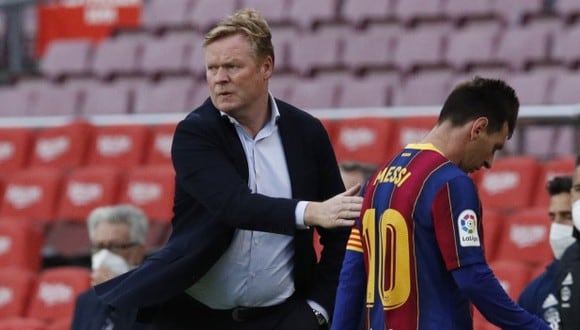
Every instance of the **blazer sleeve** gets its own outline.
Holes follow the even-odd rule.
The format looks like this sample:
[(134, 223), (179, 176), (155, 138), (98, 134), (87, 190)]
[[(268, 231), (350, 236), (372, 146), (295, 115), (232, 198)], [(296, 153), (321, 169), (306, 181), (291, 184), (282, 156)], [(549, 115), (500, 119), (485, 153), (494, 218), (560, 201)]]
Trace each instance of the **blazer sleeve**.
[[(298, 200), (275, 198), (253, 193), (249, 189), (235, 162), (245, 161), (242, 148), (233, 128), (218, 117), (213, 121), (205, 120), (194, 113), (177, 125), (172, 146), (172, 157), (176, 174), (176, 188), (185, 191), (185, 203), (192, 203), (191, 198), (204, 207), (213, 219), (221, 221), (233, 228), (263, 231), (282, 234), (293, 235), (296, 229), (295, 210)], [(183, 201), (176, 195), (176, 206)]]

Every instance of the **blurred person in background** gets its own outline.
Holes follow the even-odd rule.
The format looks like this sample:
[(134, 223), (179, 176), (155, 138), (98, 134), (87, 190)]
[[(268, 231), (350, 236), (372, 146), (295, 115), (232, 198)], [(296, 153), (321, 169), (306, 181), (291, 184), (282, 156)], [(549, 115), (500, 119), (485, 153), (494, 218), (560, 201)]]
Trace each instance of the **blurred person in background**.
[(557, 295), (559, 301), (561, 324), (561, 329), (566, 330), (575, 330), (580, 329), (580, 231), (580, 153), (577, 157), (575, 170), (572, 177), (571, 199), (572, 207), (572, 218), (574, 226), (573, 236), (577, 239), (570, 247), (568, 247), (562, 256), (556, 282), (558, 286)]
[(377, 165), (356, 161), (345, 161), (340, 163), (339, 167), (341, 176), (345, 186), (347, 190), (348, 189), (358, 184), (364, 185), (372, 175), (377, 169)]
[[(92, 268), (91, 279), (94, 286), (120, 275), (141, 264), (145, 256), (146, 251), (145, 247), (148, 229), (148, 219), (142, 210), (132, 205), (125, 204), (121, 205), (97, 207), (89, 215), (87, 219), (87, 227), (91, 244), (92, 262)], [(72, 330), (86, 330), (117, 329), (121, 328), (110, 314), (106, 305), (101, 302), (95, 294), (94, 290), (90, 289), (77, 298), (72, 326)], [(137, 326), (132, 329), (142, 329)]]
[(365, 189), (361, 219), (356, 220), (349, 239), (340, 277), (332, 326), (336, 330), (358, 330), (361, 316), (360, 309), (366, 306), (365, 329), (415, 329), (420, 330), (473, 329), (472, 304), (492, 323), (504, 329), (551, 329), (544, 321), (521, 308), (506, 293), (488, 265), (484, 254), (481, 204), (474, 181), (467, 175), (484, 167), (491, 168), (496, 151), (501, 150), (515, 129), (519, 108), (519, 102), (514, 90), (502, 81), (477, 77), (472, 80), (458, 85), (445, 100), (436, 125), (420, 143), (408, 145), (373, 176)]
[(528, 311), (543, 319), (550, 324), (557, 326), (560, 322), (560, 318), (558, 310), (558, 301), (556, 297), (556, 276), (559, 265), (559, 261), (566, 249), (577, 240), (573, 236), (573, 229), (571, 201), (571, 195), (572, 179), (568, 176), (555, 177), (548, 182), (546, 186), (550, 198), (549, 205), (549, 216), (551, 223), (549, 238), (550, 242), (555, 258), (553, 262), (549, 264), (545, 271), (528, 284), (521, 294), (518, 300), (518, 304)]
[[(206, 75), (210, 97), (177, 125), (172, 145), (172, 159), (176, 174), (173, 231), (166, 245), (151, 255), (138, 269), (95, 287), (98, 294), (112, 309), (115, 315), (122, 314), (129, 320), (152, 317), (151, 323), (158, 329), (253, 329), (324, 329), (331, 320), (339, 273), (350, 228), (360, 213), (362, 198), (357, 195), (360, 185), (345, 191), (330, 140), (321, 122), (307, 113), (269, 94), (268, 84), (274, 70), (274, 53), (268, 24), (257, 11), (243, 9), (223, 20), (206, 34), (204, 44)], [(318, 230), (323, 247), (322, 258), (317, 262), (313, 239), (313, 230)]]

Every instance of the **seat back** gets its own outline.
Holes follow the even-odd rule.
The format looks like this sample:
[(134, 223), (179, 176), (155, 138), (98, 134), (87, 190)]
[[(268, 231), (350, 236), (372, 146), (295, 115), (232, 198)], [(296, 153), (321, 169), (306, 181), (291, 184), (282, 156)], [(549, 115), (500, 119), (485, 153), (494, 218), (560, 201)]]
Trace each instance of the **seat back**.
[(135, 124), (137, 125), (110, 125), (97, 127), (89, 145), (89, 151), (87, 165), (108, 166), (113, 166), (121, 168), (130, 168), (142, 164), (145, 157), (145, 147), (149, 133), (146, 125)]
[(368, 117), (366, 118), (349, 118), (341, 120), (335, 124), (335, 134), (334, 147), (338, 161), (341, 162), (350, 160), (376, 164), (381, 164), (388, 160), (394, 153), (392, 139), (396, 124), (393, 119), (383, 118)]
[(410, 143), (418, 143), (427, 135), (437, 122), (437, 117), (425, 116), (420, 116), (416, 117), (408, 117), (397, 119), (397, 126), (396, 135), (394, 139), (395, 142), (394, 147), (396, 151), (403, 148)]
[(0, 330), (46, 330), (46, 323), (40, 320), (33, 319), (27, 318), (10, 318), (6, 319), (0, 319)]
[(168, 165), (159, 165), (157, 166), (144, 166), (133, 168), (128, 174), (126, 180), (121, 188), (120, 202), (132, 204), (137, 206), (143, 210), (148, 216), (150, 220), (169, 223), (173, 215), (172, 206), (173, 208), (173, 199), (175, 187), (175, 174), (172, 166)]
[(24, 222), (12, 220), (0, 220), (0, 268), (13, 267), (30, 270), (35, 272), (39, 270), (42, 262), (41, 253), (43, 242), (43, 234), (41, 228)]
[(25, 168), (28, 165), (33, 137), (33, 130), (28, 128), (2, 128), (0, 131), (0, 172), (5, 174)]
[(538, 160), (531, 157), (519, 156), (497, 159), (490, 170), (482, 171), (479, 187), (480, 197), (484, 208), (511, 209), (519, 209), (527, 207), (531, 205), (533, 196), (535, 193), (536, 184), (540, 170), (540, 164)]
[(36, 275), (33, 271), (12, 267), (0, 267), (0, 320), (12, 317), (24, 317), (32, 291)]
[(145, 164), (150, 165), (172, 165), (171, 156), (171, 148), (176, 124), (159, 124), (151, 127), (151, 137), (148, 141), (149, 143), (146, 149), (147, 154), (146, 157)]
[(61, 170), (45, 169), (30, 169), (17, 172), (5, 179), (5, 192), (0, 207), (0, 216), (21, 219), (30, 219), (40, 222), (50, 222), (55, 218), (57, 204), (61, 195), (62, 183), (62, 175)]
[(86, 161), (86, 154), (89, 140), (93, 132), (93, 126), (86, 122), (76, 122), (68, 124), (52, 127), (45, 127), (37, 132), (33, 145), (33, 149), (30, 164), (31, 167), (41, 167), (58, 169), (75, 167), (84, 165)]
[(89, 213), (95, 208), (100, 206), (116, 204), (118, 200), (121, 179), (124, 172), (118, 168), (114, 167), (92, 166), (87, 166), (74, 169), (67, 177), (63, 184), (63, 193), (57, 211), (57, 217), (61, 220), (69, 220), (73, 221), (84, 222)]
[(50, 321), (66, 317), (72, 317), (77, 296), (90, 287), (90, 270), (86, 268), (69, 266), (71, 267), (59, 267), (46, 269), (38, 275), (36, 283), (27, 313), (27, 317), (41, 320)]
[(503, 231), (503, 237), (499, 242), (497, 254), (497, 260), (502, 260), (525, 263), (531, 266), (543, 265), (549, 263), (554, 257), (549, 242), (550, 220), (548, 216), (548, 211), (544, 208), (526, 208), (505, 217), (505, 221)]
[(558, 157), (542, 164), (542, 166), (537, 184), (536, 192), (533, 205), (537, 207), (548, 207), (549, 203), (550, 197), (546, 189), (546, 184), (552, 179), (557, 176), (570, 176), (574, 172), (575, 166), (575, 158), (571, 156), (569, 157)]

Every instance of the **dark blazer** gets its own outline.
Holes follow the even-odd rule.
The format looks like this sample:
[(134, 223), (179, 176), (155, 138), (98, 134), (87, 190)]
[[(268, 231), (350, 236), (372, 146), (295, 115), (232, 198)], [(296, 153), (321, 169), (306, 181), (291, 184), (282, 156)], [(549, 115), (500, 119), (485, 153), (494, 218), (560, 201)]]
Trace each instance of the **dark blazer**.
[(90, 330), (119, 329), (144, 330), (149, 328), (144, 324), (139, 324), (126, 320), (115, 318), (114, 313), (111, 313), (111, 309), (98, 298), (94, 290), (90, 289), (80, 294), (76, 300), (73, 321), (71, 326), (71, 330)]
[(177, 125), (172, 146), (172, 160), (176, 171), (173, 226), (172, 234), (165, 246), (145, 260), (139, 268), (95, 287), (95, 291), (105, 303), (133, 318), (137, 308), (141, 309), (157, 305), (181, 293), (203, 276), (228, 248), (236, 228), (263, 231), (294, 236), (295, 253), (294, 262), (294, 277), (297, 294), (317, 302), (332, 316), (336, 289), (349, 229), (326, 230), (318, 228), (324, 248), (320, 262), (317, 263), (312, 240), (313, 229), (297, 230), (295, 222), (295, 208), (299, 200), (321, 201), (329, 198), (344, 190), (335, 156), (328, 136), (320, 121), (303, 111), (276, 99), (280, 114), (278, 125), (290, 177), (293, 199), (274, 198), (252, 193), (248, 187), (248, 167), (243, 149), (234, 127), (213, 105), (209, 99)]

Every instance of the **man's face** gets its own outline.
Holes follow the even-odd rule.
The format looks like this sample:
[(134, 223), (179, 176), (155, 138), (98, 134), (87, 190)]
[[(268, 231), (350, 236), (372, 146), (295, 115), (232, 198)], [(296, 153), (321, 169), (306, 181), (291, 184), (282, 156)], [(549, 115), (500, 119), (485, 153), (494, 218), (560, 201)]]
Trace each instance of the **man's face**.
[(505, 123), (501, 130), (493, 133), (488, 133), (486, 129), (481, 129), (474, 140), (470, 141), (466, 149), (465, 155), (458, 165), (462, 169), (466, 172), (469, 173), (475, 172), (483, 167), (487, 168), (491, 168), (496, 151), (501, 150), (506, 142), (509, 132), (507, 123)]
[(141, 262), (142, 258), (141, 252), (142, 246), (136, 243), (131, 241), (129, 224), (123, 223), (111, 223), (103, 222), (98, 224), (92, 237), (93, 253), (95, 253), (102, 249), (107, 249), (125, 259), (129, 265), (137, 265)]
[(210, 92), (211, 99), (216, 108), (234, 117), (241, 116), (247, 112), (262, 99), (267, 99), (268, 91), (268, 80), (271, 75), (273, 67), (272, 59), (268, 57), (262, 60), (256, 59), (253, 55), (247, 37), (241, 34), (235, 34), (215, 41), (205, 47), (206, 77)]
[(572, 226), (573, 224), (572, 217), (571, 194), (564, 192), (550, 197), (549, 210), (549, 216), (551, 221), (555, 223)]

